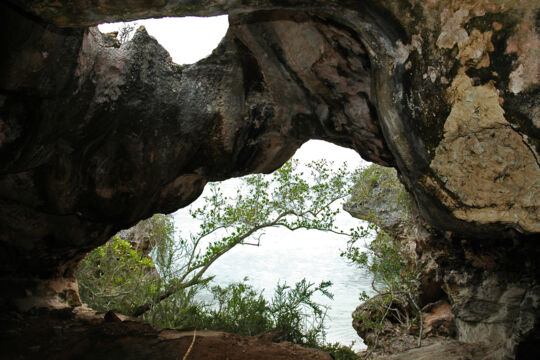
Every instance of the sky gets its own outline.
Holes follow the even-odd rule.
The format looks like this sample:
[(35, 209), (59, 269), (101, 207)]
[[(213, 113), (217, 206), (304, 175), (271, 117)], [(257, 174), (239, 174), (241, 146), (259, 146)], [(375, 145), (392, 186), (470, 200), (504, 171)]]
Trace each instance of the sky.
[[(149, 34), (158, 40), (158, 41), (169, 53), (176, 64), (191, 64), (211, 54), (225, 35), (228, 28), (228, 16), (207, 17), (191, 17), (154, 19), (138, 20), (130, 23), (144, 26)], [(98, 25), (99, 30), (104, 33), (116, 31), (121, 27), (123, 23), (110, 23)]]

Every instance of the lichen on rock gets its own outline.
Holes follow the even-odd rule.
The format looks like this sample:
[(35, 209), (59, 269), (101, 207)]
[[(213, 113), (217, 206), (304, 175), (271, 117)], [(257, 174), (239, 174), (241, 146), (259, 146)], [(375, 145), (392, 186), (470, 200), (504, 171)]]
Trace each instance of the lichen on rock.
[(444, 137), (436, 150), (431, 166), (446, 191), (450, 192), (455, 202), (446, 203), (456, 217), (468, 221), (474, 221), (482, 223), (501, 222), (517, 223), (526, 232), (540, 232), (540, 167), (534, 153), (527, 143), (505, 118), (497, 91), (492, 84), (473, 86), (473, 80), (464, 73), (460, 73), (454, 80), (448, 91), (452, 109), (444, 127)]

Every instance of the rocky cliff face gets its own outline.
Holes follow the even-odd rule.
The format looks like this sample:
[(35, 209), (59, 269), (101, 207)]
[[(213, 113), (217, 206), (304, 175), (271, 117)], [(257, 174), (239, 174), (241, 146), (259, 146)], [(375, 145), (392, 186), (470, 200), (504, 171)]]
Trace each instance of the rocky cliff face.
[[(391, 235), (400, 243), (403, 256), (418, 264), (421, 269), (418, 286), (419, 304), (422, 308), (424, 352), (417, 350), (402, 357), (396, 353), (417, 347), (417, 338), (396, 324), (386, 320), (382, 332), (376, 337), (381, 348), (372, 353), (384, 358), (393, 353), (392, 359), (422, 358), (434, 358), (438, 351), (446, 352), (445, 359), (457, 359), (465, 357), (476, 359), (534, 358), (539, 340), (538, 329), (540, 289), (537, 282), (540, 274), (538, 266), (534, 264), (540, 252), (529, 237), (511, 244), (499, 239), (492, 239), (482, 244), (462, 235), (428, 230), (429, 225), (417, 214), (415, 203), (407, 203), (402, 197), (404, 190), (392, 170), (372, 165), (365, 173), (365, 178), (356, 188), (356, 192), (344, 207), (352, 216), (375, 223)], [(375, 346), (375, 332), (364, 324), (355, 314), (373, 311), (362, 303), (353, 314), (353, 326), (369, 346)], [(477, 347), (467, 347), (464, 343), (475, 343)]]
[[(78, 1), (76, 5), (45, 0), (25, 1), (11, 0), (0, 5), (3, 54), (0, 63), (0, 245), (2, 305), (18, 309), (73, 306), (79, 304), (73, 273), (80, 258), (111, 235), (156, 212), (170, 212), (188, 204), (200, 194), (206, 182), (254, 172), (269, 172), (280, 166), (307, 139), (322, 139), (357, 150), (366, 160), (397, 167), (430, 227), (445, 235), (425, 245), (437, 261), (455, 309), (478, 308), (474, 316), (458, 315), (458, 338), (491, 341), (487, 331), (469, 324), (479, 317), (500, 325), (499, 311), (523, 313), (512, 337), (500, 337), (508, 354), (535, 344), (538, 336), (536, 281), (535, 235), (540, 231), (540, 199), (538, 71), (538, 3), (533, 1), (337, 1), (204, 1), (200, 2)], [(129, 44), (120, 47), (91, 26), (106, 21), (189, 14), (210, 15), (229, 13), (230, 30), (212, 55), (196, 64), (185, 66), (173, 64), (165, 50), (142, 29)], [(474, 274), (469, 281), (452, 280), (452, 271)]]

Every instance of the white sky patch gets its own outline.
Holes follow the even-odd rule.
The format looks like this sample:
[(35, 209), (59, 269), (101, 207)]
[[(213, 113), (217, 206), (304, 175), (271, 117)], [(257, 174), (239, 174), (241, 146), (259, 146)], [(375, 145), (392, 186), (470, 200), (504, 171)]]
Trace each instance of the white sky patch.
[(342, 165), (343, 162), (347, 162), (348, 167), (351, 171), (359, 167), (367, 167), (370, 163), (362, 159), (356, 151), (338, 146), (331, 143), (319, 140), (310, 140), (304, 144), (298, 149), (293, 158), (297, 159), (302, 163), (307, 163), (318, 160), (323, 159), (334, 162), (338, 167)]
[[(218, 45), (227, 32), (228, 26), (228, 16), (207, 17), (192, 17), (149, 19), (133, 21), (127, 24), (137, 24), (136, 28), (144, 25), (148, 33), (152, 36), (168, 51), (171, 56), (173, 61), (178, 64), (192, 64), (209, 55)], [(104, 33), (118, 31), (124, 23), (109, 23), (98, 25), (99, 30)]]

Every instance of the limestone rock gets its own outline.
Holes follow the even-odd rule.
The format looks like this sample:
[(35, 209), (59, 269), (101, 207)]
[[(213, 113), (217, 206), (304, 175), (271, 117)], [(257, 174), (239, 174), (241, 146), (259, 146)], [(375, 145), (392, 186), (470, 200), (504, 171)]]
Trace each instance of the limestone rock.
[(159, 226), (166, 226), (165, 222), (168, 221), (164, 215), (154, 215), (153, 217), (139, 221), (138, 223), (131, 228), (120, 231), (115, 235), (130, 243), (132, 248), (141, 252), (142, 256), (149, 256), (153, 249), (155, 248), (157, 239), (155, 233), (159, 231)]
[(440, 300), (436, 302), (428, 304), (422, 308), (423, 332), (424, 336), (432, 336), (437, 335), (447, 337), (453, 337), (455, 333), (454, 315), (452, 313), (450, 304), (445, 300)]
[[(381, 299), (383, 295), (377, 295), (358, 306), (353, 313), (353, 327), (373, 354), (391, 354), (401, 352), (416, 347), (418, 337), (413, 335), (405, 326), (401, 326), (391, 315), (391, 310), (385, 319), (381, 319), (380, 308), (371, 305)], [(391, 308), (403, 310), (403, 306), (407, 302), (403, 299), (397, 298), (390, 304)], [(380, 328), (377, 333), (370, 324), (375, 323)]]
[(415, 230), (413, 211), (413, 203), (410, 195), (398, 179), (396, 171), (391, 168), (386, 168), (376, 165), (372, 165), (362, 172), (360, 179), (355, 186), (353, 193), (343, 208), (354, 217), (374, 223), (388, 233), (397, 238), (402, 239), (412, 235)]
[(481, 344), (467, 344), (454, 341), (443, 341), (423, 347), (396, 354), (389, 356), (385, 356), (384, 359), (393, 360), (426, 360), (439, 359), (452, 360), (475, 359), (483, 359), (487, 360), (491, 358), (491, 354), (486, 351), (485, 347)]

